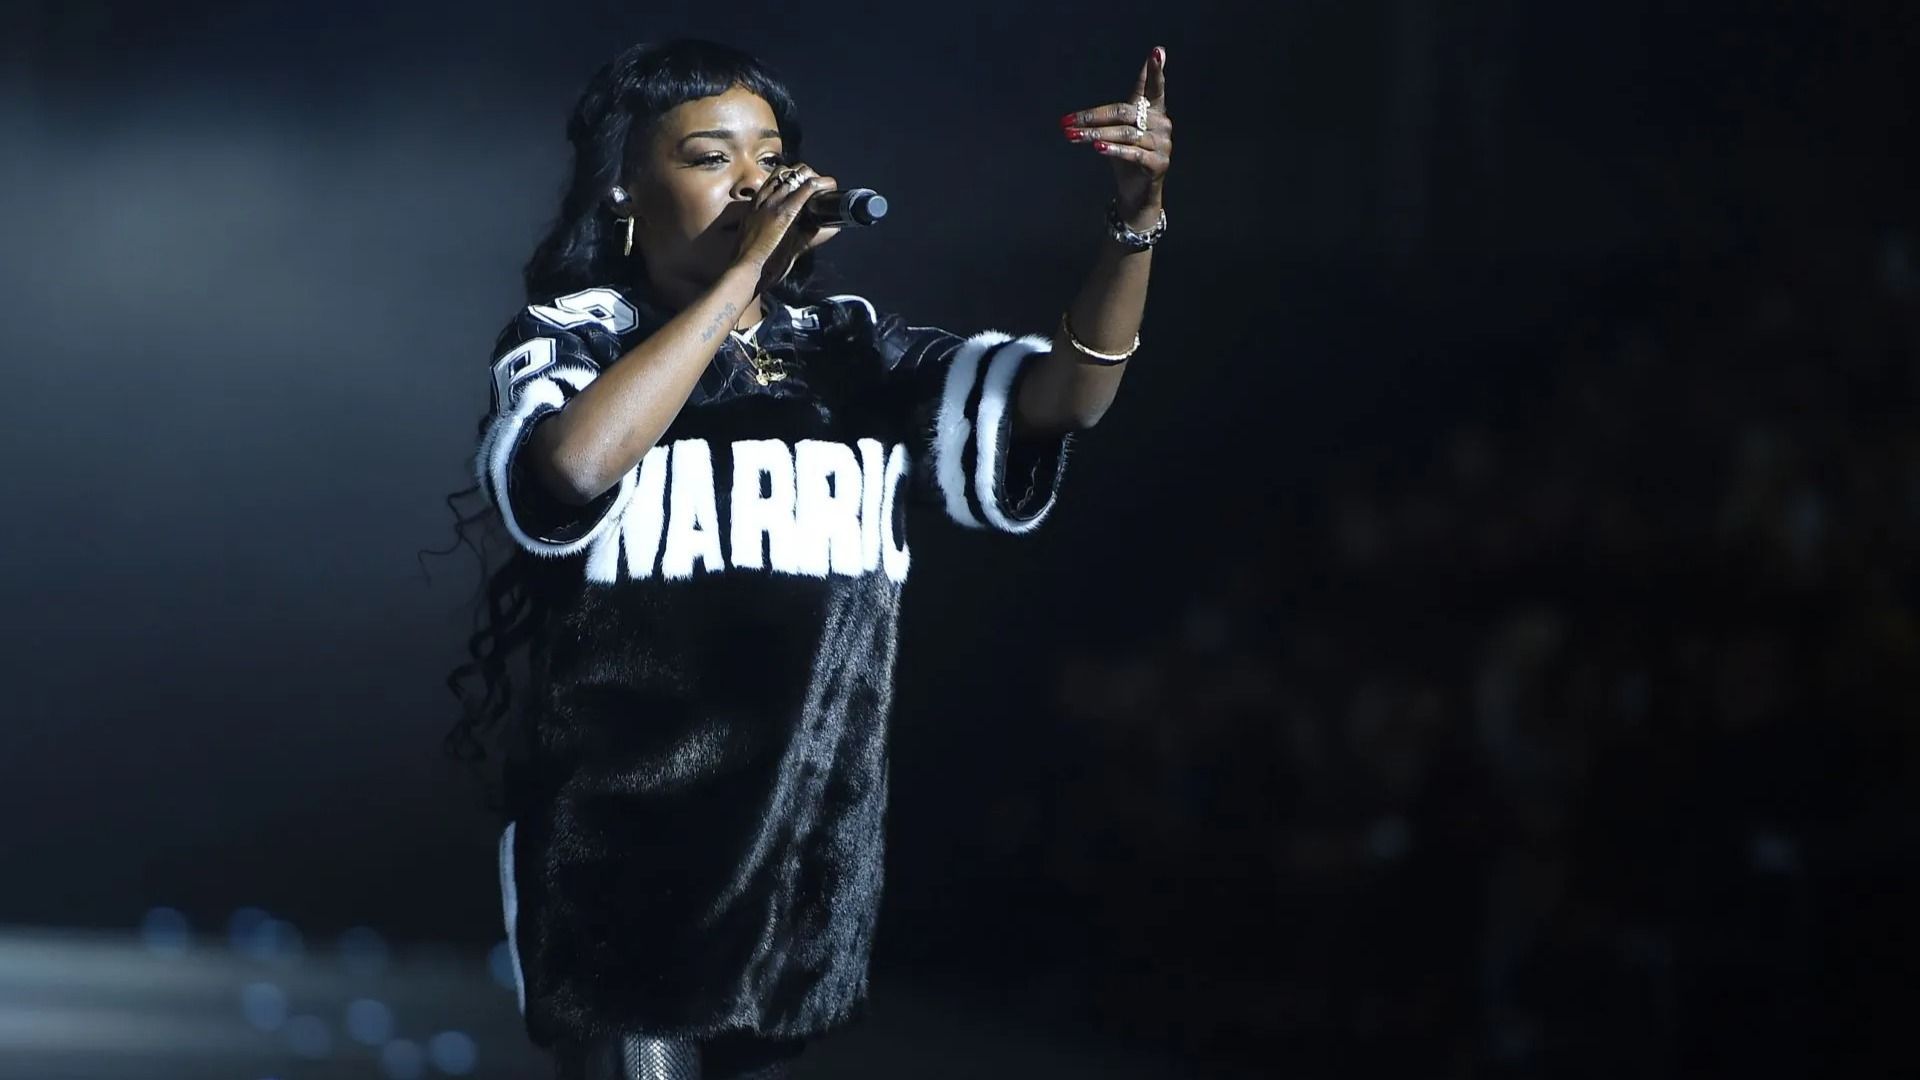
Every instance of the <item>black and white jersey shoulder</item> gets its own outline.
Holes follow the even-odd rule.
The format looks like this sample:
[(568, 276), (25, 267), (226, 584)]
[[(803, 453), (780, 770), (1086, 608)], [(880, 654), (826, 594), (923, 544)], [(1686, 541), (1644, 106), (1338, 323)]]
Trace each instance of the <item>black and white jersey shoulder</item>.
[(526, 469), (522, 451), (535, 425), (557, 411), (623, 354), (626, 341), (640, 329), (640, 310), (617, 290), (598, 287), (523, 308), (498, 336), (489, 374), (490, 416), (475, 459), (476, 480), (502, 516), (503, 524), (516, 543), (538, 556), (564, 556), (580, 553), (632, 487), (631, 475), (584, 507), (571, 507), (558, 500)]

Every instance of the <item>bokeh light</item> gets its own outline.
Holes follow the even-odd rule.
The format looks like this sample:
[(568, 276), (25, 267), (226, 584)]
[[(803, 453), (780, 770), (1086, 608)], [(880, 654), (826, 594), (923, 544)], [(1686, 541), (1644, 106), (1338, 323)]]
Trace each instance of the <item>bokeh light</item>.
[(289, 1007), (288, 996), (277, 984), (257, 980), (243, 986), (241, 992), (241, 1007), (243, 1015), (249, 1024), (258, 1030), (270, 1032), (279, 1030), (286, 1023)]
[(261, 925), (270, 920), (271, 916), (263, 909), (253, 906), (242, 906), (234, 911), (230, 916), (227, 923), (227, 932), (230, 949), (240, 952), (245, 952)]
[(471, 1037), (460, 1031), (444, 1031), (434, 1036), (428, 1042), (427, 1053), (436, 1069), (448, 1075), (462, 1076), (472, 1072), (477, 1062), (477, 1046)]
[(140, 930), (141, 938), (148, 949), (154, 952), (169, 955), (183, 954), (190, 944), (191, 934), (188, 922), (183, 913), (170, 907), (156, 907), (149, 910), (142, 919)]
[(382, 1001), (366, 998), (351, 1001), (346, 1008), (345, 1025), (348, 1037), (359, 1043), (371, 1046), (382, 1046), (392, 1038), (394, 1026), (394, 1017), (392, 1009)]
[(418, 1043), (407, 1039), (395, 1039), (388, 1042), (381, 1051), (380, 1062), (382, 1074), (390, 1080), (416, 1080), (423, 1075), (425, 1065), (425, 1055)]
[(385, 939), (376, 930), (363, 926), (355, 926), (343, 932), (337, 942), (342, 965), (352, 974), (363, 977), (373, 977), (385, 970), (389, 961), (390, 951)]

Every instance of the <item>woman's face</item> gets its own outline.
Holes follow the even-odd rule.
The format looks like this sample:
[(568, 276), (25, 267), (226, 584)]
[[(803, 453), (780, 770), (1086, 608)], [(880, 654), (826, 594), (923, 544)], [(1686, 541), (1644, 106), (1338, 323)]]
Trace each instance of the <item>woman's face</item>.
[(783, 146), (772, 109), (764, 99), (737, 86), (719, 95), (686, 102), (663, 114), (652, 126), (633, 168), (629, 189), (634, 196), (636, 254), (643, 257), (651, 284), (665, 298), (684, 305), (725, 272), (737, 253), (740, 224), (769, 172), (783, 163)]

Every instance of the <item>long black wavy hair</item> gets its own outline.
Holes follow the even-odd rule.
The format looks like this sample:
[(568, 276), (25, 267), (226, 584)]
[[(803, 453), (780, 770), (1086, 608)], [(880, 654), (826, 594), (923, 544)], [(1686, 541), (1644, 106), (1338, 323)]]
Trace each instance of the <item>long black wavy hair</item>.
[[(605, 197), (613, 186), (624, 183), (654, 120), (680, 104), (743, 88), (767, 101), (781, 131), (785, 160), (800, 161), (801, 133), (796, 106), (784, 83), (758, 59), (736, 48), (704, 40), (686, 39), (629, 47), (593, 75), (569, 116), (566, 132), (573, 149), (573, 164), (557, 216), (522, 272), (529, 304), (586, 288), (614, 285), (648, 298), (642, 253), (623, 256), (624, 227), (606, 206)], [(443, 741), (446, 755), (480, 769), (496, 727), (514, 711), (512, 660), (523, 645), (536, 669), (540, 662), (547, 611), (543, 579), (563, 566), (534, 556), (502, 539), (499, 519), (477, 483), (445, 497), (454, 518), (455, 541), (450, 547), (422, 552), (446, 556), (464, 545), (475, 553), (483, 580), (466, 646), (468, 659), (450, 671), (445, 682), (459, 704), (459, 714)], [(814, 260), (811, 252), (801, 255), (783, 279), (766, 290), (773, 299), (796, 306), (819, 301), (813, 288)], [(513, 814), (512, 791), (482, 773), (488, 809)], [(507, 551), (503, 562), (489, 573), (491, 548), (499, 542)], [(492, 418), (483, 415), (476, 442)]]

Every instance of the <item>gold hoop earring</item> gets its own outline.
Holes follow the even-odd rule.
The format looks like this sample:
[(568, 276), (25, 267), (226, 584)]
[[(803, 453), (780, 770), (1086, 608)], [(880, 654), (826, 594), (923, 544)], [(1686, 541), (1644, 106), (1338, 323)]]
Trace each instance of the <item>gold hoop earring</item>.
[(623, 251), (623, 257), (630, 257), (633, 246), (634, 228), (635, 218), (630, 215), (625, 218), (626, 225), (625, 240)]

